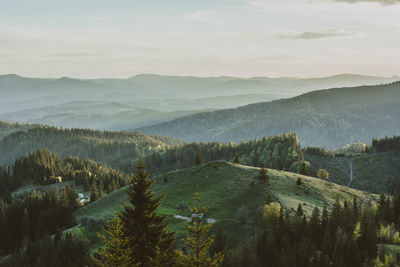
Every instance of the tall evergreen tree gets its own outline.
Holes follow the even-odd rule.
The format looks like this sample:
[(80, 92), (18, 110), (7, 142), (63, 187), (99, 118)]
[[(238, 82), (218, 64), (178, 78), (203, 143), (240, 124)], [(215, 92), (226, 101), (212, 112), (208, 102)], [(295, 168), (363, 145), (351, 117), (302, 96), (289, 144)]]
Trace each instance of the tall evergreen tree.
[(90, 194), (90, 203), (94, 202), (95, 201), (100, 198), (99, 193), (98, 187), (97, 187), (96, 183), (93, 183), (91, 187)]
[(263, 164), (259, 172), (257, 177), (259, 181), (267, 183), (269, 182), (269, 178), (268, 176), (265, 168)]
[(166, 215), (155, 214), (164, 196), (155, 197), (151, 189), (154, 181), (149, 178), (150, 174), (146, 172), (146, 167), (142, 161), (139, 161), (137, 168), (137, 174), (133, 176), (132, 183), (126, 191), (130, 205), (123, 204), (124, 208), (119, 215), (123, 225), (123, 229), (129, 241), (128, 247), (132, 249), (132, 257), (135, 264), (139, 263), (142, 266), (152, 266), (151, 262), (157, 253), (157, 248), (163, 252), (169, 251), (174, 243), (174, 232), (170, 233), (166, 231), (167, 224), (165, 223)]
[(303, 175), (308, 175), (308, 170), (305, 162), (303, 161), (302, 165), (301, 165), (299, 173)]
[(196, 215), (192, 220), (192, 223), (184, 223), (188, 233), (187, 237), (183, 241), (187, 249), (186, 253), (181, 250), (175, 250), (176, 258), (177, 265), (181, 267), (215, 267), (220, 266), (223, 260), (224, 256), (221, 252), (216, 253), (210, 257), (209, 252), (210, 247), (214, 241), (214, 235), (208, 235), (209, 231), (212, 226), (211, 224), (207, 224), (203, 219), (203, 217), (207, 210), (205, 207), (199, 208), (199, 194), (197, 193), (195, 197), (196, 201), (196, 206), (190, 209), (192, 213)]
[(235, 164), (240, 164), (240, 157), (238, 153), (236, 153), (234, 157), (233, 162)]
[(115, 216), (112, 220), (109, 221), (104, 229), (105, 235), (104, 235), (98, 233), (97, 236), (104, 241), (105, 248), (99, 248), (96, 252), (95, 256), (91, 257), (94, 262), (97, 266), (125, 267), (132, 266), (139, 266), (139, 264), (133, 264), (132, 252), (132, 248), (128, 246), (129, 241), (123, 230), (123, 226), (119, 217)]
[(198, 149), (196, 153), (195, 160), (194, 164), (197, 166), (201, 165), (203, 164), (203, 160), (200, 149)]

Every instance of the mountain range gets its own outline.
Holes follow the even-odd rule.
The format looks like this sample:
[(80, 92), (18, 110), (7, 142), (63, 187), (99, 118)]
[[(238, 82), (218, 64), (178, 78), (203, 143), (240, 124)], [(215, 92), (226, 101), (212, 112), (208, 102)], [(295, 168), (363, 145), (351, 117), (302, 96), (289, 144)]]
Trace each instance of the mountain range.
[(277, 100), (271, 102), (251, 104), (239, 108), (200, 113), (176, 119), (172, 121), (137, 129), (139, 131), (149, 134), (154, 134), (173, 137), (188, 142), (208, 142), (212, 141), (225, 142), (240, 142), (278, 134), (293, 132), (298, 136), (302, 146), (319, 146), (327, 148), (336, 148), (357, 142), (370, 143), (373, 137), (391, 136), (399, 133), (400, 125), (400, 82), (395, 82), (390, 84), (321, 90), (310, 92), (293, 98)]
[(174, 119), (204, 111), (233, 108), (253, 103), (266, 102), (283, 98), (293, 97), (302, 93), (318, 89), (342, 86), (352, 86), (393, 82), (399, 77), (380, 77), (345, 74), (321, 78), (279, 78), (257, 77), (249, 78), (227, 77), (210, 77), (206, 78), (194, 77), (152, 75), (148, 74), (139, 75), (126, 79), (76, 79), (64, 77), (58, 79), (50, 78), (29, 78), (11, 74), (0, 76), (0, 93), (4, 96), (0, 100), (0, 119), (25, 123), (37, 123), (69, 128), (80, 127), (85, 127), (102, 130), (129, 130), (154, 124), (170, 121)]

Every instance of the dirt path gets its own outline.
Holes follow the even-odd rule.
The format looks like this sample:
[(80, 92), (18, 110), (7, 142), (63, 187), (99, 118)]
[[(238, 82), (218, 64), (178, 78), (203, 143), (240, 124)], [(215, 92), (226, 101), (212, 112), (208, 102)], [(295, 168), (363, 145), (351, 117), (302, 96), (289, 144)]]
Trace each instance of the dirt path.
[[(192, 219), (189, 217), (182, 216), (175, 214), (174, 213), (173, 217), (179, 219), (183, 220), (187, 222), (190, 222)], [(216, 223), (218, 221), (215, 219), (211, 218), (207, 218), (207, 223), (212, 224)]]

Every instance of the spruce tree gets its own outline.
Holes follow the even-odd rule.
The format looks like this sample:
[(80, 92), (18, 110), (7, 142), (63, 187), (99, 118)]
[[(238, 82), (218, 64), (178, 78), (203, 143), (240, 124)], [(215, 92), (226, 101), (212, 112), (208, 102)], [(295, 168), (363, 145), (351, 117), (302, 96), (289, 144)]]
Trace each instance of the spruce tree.
[(303, 175), (307, 175), (308, 173), (308, 172), (305, 162), (303, 161), (302, 165), (301, 165), (299, 173)]
[(267, 183), (269, 182), (269, 178), (267, 174), (266, 170), (264, 166), (262, 166), (257, 177), (260, 182), (264, 182)]
[(240, 157), (238, 153), (236, 153), (234, 157), (233, 162), (235, 164), (240, 164)]
[(203, 164), (203, 160), (200, 149), (198, 149), (195, 157), (195, 162), (193, 163), (197, 166), (201, 165)]
[(123, 226), (119, 217), (115, 216), (112, 220), (110, 220), (107, 224), (104, 230), (105, 235), (97, 233), (98, 237), (104, 241), (105, 248), (99, 248), (96, 252), (95, 256), (91, 257), (94, 262), (97, 266), (107, 266), (118, 267), (139, 266), (139, 264), (133, 264), (132, 254), (132, 248), (128, 247), (129, 241), (123, 230)]
[(320, 212), (316, 205), (314, 209), (313, 209), (311, 217), (309, 222), (310, 226), (310, 230), (311, 238), (317, 245), (319, 245), (322, 238), (322, 234), (321, 223)]
[(296, 216), (300, 217), (304, 215), (304, 214), (301, 203), (299, 203), (296, 211), (295, 216)]
[(181, 250), (175, 250), (177, 266), (186, 267), (215, 267), (220, 266), (223, 260), (224, 256), (221, 252), (216, 253), (210, 257), (209, 252), (210, 247), (214, 241), (214, 235), (208, 235), (209, 231), (212, 226), (211, 224), (207, 224), (203, 219), (203, 216), (207, 210), (205, 207), (199, 208), (199, 194), (197, 193), (195, 197), (196, 202), (196, 206), (190, 209), (192, 213), (200, 216), (193, 217), (192, 223), (185, 223), (186, 230), (188, 231), (188, 236), (182, 241), (186, 246), (186, 253)]
[(156, 256), (158, 248), (161, 252), (169, 252), (174, 242), (174, 232), (170, 233), (166, 231), (167, 224), (165, 223), (166, 215), (155, 214), (164, 196), (155, 197), (151, 189), (154, 181), (149, 178), (150, 174), (146, 172), (144, 163), (140, 160), (137, 166), (137, 175), (133, 176), (131, 185), (126, 191), (130, 205), (123, 204), (124, 208), (119, 215), (123, 225), (123, 229), (129, 241), (128, 245), (132, 250), (132, 257), (135, 263), (140, 263), (140, 266), (152, 266), (151, 261)]
[(96, 183), (93, 183), (91, 187), (90, 196), (90, 203), (91, 203), (97, 200), (98, 198), (99, 200), (99, 191), (97, 186)]

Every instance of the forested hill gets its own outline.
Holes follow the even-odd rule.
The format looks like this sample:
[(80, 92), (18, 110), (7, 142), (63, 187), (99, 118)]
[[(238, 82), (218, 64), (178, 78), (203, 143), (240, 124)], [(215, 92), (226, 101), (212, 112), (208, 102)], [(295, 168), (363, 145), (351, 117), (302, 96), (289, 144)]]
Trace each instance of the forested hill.
[(12, 133), (19, 131), (24, 131), (34, 127), (37, 127), (37, 125), (22, 124), (9, 122), (4, 121), (0, 120), (0, 139)]
[(236, 142), (291, 132), (295, 132), (299, 139), (302, 146), (320, 146), (328, 148), (335, 148), (356, 142), (370, 143), (373, 137), (391, 136), (399, 133), (400, 125), (400, 81), (391, 84), (348, 88), (340, 88), (310, 92), (297, 97), (264, 103), (253, 104), (233, 109), (229, 109), (212, 112), (206, 112), (180, 118), (173, 121), (142, 128), (138, 130), (148, 134), (154, 134), (173, 137), (188, 142), (197, 141), (207, 141)]
[(28, 130), (15, 132), (6, 136), (0, 140), (0, 165), (8, 165), (14, 162), (16, 158), (20, 157), (39, 149), (46, 149), (57, 152), (60, 157), (63, 158), (70, 155), (82, 158), (89, 158), (100, 162), (109, 163), (117, 157), (121, 157), (121, 159), (135, 159), (146, 156), (150, 152), (163, 150), (174, 145), (183, 144), (180, 141), (170, 138), (154, 136), (150, 136), (137, 132), (128, 133), (122, 132), (106, 132), (83, 129), (61, 129), (53, 127), (43, 126), (39, 126)]

